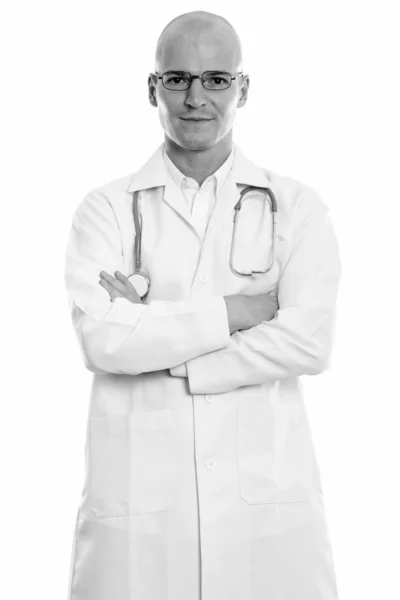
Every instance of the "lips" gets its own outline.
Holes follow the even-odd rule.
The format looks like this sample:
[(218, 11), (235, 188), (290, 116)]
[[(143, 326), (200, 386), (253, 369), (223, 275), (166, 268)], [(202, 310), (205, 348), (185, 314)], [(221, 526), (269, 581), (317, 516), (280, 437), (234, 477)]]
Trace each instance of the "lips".
[(187, 121), (198, 122), (205, 121), (209, 121), (213, 119), (205, 118), (182, 118), (182, 120)]

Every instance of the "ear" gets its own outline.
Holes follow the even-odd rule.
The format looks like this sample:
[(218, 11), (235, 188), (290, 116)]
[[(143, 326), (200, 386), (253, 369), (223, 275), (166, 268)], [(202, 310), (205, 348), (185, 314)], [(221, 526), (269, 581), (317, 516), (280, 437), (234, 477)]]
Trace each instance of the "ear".
[(154, 81), (155, 75), (151, 72), (148, 78), (148, 93), (149, 101), (152, 106), (156, 107), (158, 106), (157, 102), (156, 93), (156, 85)]
[(244, 75), (243, 78), (244, 81), (241, 86), (239, 98), (237, 106), (238, 108), (244, 106), (247, 100), (249, 86), (250, 84), (250, 80), (248, 75)]

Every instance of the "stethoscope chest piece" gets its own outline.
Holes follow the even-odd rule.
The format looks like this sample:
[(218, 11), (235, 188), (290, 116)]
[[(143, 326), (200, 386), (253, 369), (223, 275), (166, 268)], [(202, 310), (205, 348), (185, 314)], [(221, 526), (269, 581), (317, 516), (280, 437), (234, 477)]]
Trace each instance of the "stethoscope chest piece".
[(144, 298), (147, 294), (150, 288), (150, 281), (147, 275), (141, 272), (137, 271), (127, 278), (133, 286), (140, 297), (140, 298)]

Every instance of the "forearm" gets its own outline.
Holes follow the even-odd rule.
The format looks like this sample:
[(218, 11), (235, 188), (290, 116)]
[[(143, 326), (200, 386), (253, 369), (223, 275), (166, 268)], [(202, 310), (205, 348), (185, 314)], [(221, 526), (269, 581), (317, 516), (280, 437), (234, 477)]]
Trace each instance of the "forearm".
[(211, 297), (206, 300), (190, 300), (182, 302), (164, 302), (154, 301), (147, 305), (133, 304), (123, 298), (116, 298), (109, 311), (101, 320), (92, 317), (76, 308), (74, 322), (75, 327), (83, 352), (86, 366), (92, 371), (98, 372), (135, 375), (145, 372), (167, 369), (196, 357), (224, 347), (230, 342), (229, 330), (225, 304), (222, 297)]
[(294, 308), (280, 311), (273, 321), (263, 323), (249, 330), (237, 332), (231, 336), (231, 342), (227, 347), (196, 358), (186, 363), (189, 385), (192, 394), (201, 394), (227, 392), (242, 386), (260, 384), (280, 379), (291, 378), (303, 375), (316, 375), (328, 368), (331, 353), (335, 313), (331, 310), (311, 310)]
[(93, 191), (86, 196), (74, 214), (66, 249), (64, 278), (74, 327), (82, 350), (86, 366), (94, 372), (135, 375), (144, 372), (169, 368), (203, 354), (226, 346), (230, 341), (226, 307), (222, 296), (176, 302), (168, 301), (151, 301), (147, 304), (133, 303), (122, 297), (117, 297), (112, 304), (108, 292), (99, 283), (100, 272), (114, 273), (117, 269), (124, 274), (125, 268), (120, 233), (113, 209), (107, 199), (100, 193)]
[[(252, 296), (239, 294), (224, 296), (229, 329), (231, 335), (237, 331), (250, 329), (255, 326), (264, 321), (269, 321), (275, 316), (277, 309), (277, 301), (275, 296), (271, 294), (265, 293)], [(184, 363), (170, 369), (171, 375), (178, 377), (188, 377), (187, 365)]]

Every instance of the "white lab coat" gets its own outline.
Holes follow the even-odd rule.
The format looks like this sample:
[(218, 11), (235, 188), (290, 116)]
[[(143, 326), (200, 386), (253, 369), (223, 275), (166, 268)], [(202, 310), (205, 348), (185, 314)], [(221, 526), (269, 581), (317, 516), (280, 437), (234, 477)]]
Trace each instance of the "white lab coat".
[[(185, 199), (176, 193), (167, 175), (161, 145), (140, 170), (89, 192), (76, 209), (66, 252), (65, 278), (73, 321), (86, 367), (93, 372), (86, 441), (86, 473), (76, 523), (71, 562), (69, 600), (337, 600), (336, 582), (319, 473), (299, 376), (318, 374), (328, 368), (333, 343), (336, 301), (341, 270), (337, 241), (325, 204), (310, 187), (254, 165), (235, 144), (235, 162), (213, 210), (203, 243), (196, 232)], [(275, 265), (267, 274), (250, 277), (236, 275), (228, 268), (235, 205), (244, 186), (271, 186), (278, 203)], [(143, 220), (142, 263), (151, 280), (150, 294), (142, 306), (119, 297), (111, 304), (109, 294), (99, 283), (99, 271), (132, 273), (134, 234), (132, 199), (134, 190), (140, 190), (140, 208)], [(223, 295), (264, 293), (278, 294), (279, 310), (274, 319), (230, 336)], [(271, 245), (269, 205), (254, 204), (258, 217), (243, 228), (252, 236), (238, 236), (238, 262), (255, 267), (264, 265)]]

